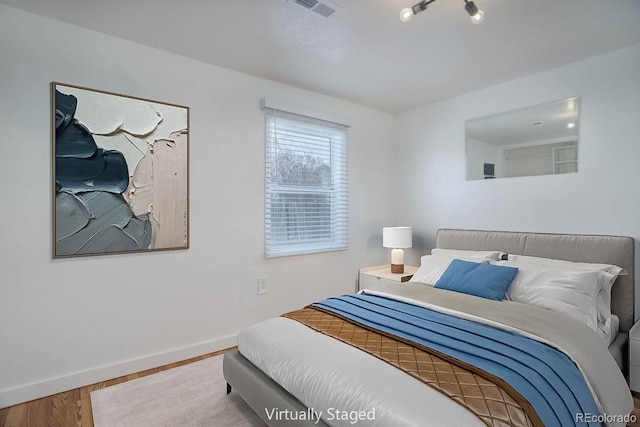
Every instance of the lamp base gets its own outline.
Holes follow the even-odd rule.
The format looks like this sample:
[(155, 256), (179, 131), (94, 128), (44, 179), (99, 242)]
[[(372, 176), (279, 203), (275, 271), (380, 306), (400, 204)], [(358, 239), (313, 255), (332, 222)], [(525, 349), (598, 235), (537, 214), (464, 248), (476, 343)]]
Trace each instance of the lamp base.
[(391, 272), (397, 274), (403, 274), (404, 272), (404, 264), (391, 264)]

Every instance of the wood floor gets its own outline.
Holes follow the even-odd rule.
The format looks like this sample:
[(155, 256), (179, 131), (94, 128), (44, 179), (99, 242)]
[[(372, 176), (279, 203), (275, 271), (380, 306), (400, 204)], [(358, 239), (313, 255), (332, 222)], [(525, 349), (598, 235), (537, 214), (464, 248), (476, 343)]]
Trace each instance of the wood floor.
[[(227, 349), (172, 364), (98, 383), (21, 404), (0, 410), (0, 427), (93, 427), (92, 409), (89, 394), (93, 391), (135, 379), (218, 355), (223, 354)], [(629, 423), (627, 427), (640, 427), (640, 395), (634, 394), (634, 403), (635, 408), (633, 412), (637, 419), (635, 423)]]
[(229, 350), (223, 350), (194, 358), (141, 372), (94, 384), (21, 404), (0, 410), (0, 427), (93, 427), (92, 409), (89, 394), (93, 391), (187, 364), (222, 354)]
[(634, 409), (632, 413), (635, 417), (637, 421), (628, 423), (627, 427), (640, 427), (640, 395), (639, 395), (634, 392), (633, 394), (634, 402)]

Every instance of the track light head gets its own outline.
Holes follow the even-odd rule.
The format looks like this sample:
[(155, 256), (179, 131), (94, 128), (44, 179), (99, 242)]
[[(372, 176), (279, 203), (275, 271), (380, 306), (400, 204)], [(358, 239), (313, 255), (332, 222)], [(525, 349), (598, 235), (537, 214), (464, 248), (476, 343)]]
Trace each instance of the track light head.
[(414, 15), (412, 8), (404, 8), (400, 13), (400, 19), (404, 22), (408, 22)]
[(423, 0), (410, 8), (406, 8), (402, 10), (400, 14), (400, 18), (403, 22), (407, 22), (415, 15), (427, 9), (428, 4), (436, 0)]
[(470, 17), (471, 22), (475, 24), (478, 24), (482, 22), (484, 18), (484, 13), (483, 11), (478, 9), (474, 2), (472, 1), (465, 0), (465, 9), (469, 15)]

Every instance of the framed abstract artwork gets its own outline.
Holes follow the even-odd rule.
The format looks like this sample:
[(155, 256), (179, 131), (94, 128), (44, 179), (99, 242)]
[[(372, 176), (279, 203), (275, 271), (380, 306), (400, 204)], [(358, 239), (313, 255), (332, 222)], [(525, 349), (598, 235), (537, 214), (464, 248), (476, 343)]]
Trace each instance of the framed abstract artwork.
[(53, 258), (165, 250), (189, 249), (189, 108), (187, 107), (54, 82), (52, 86)]

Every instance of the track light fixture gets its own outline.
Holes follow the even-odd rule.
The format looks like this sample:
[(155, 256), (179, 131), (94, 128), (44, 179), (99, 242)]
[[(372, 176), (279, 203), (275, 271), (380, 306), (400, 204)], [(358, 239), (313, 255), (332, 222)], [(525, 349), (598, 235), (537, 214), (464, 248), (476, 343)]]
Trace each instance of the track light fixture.
[[(415, 15), (427, 9), (427, 6), (436, 0), (423, 0), (410, 8), (406, 8), (402, 10), (400, 14), (400, 18), (403, 22), (407, 22)], [(474, 2), (469, 0), (465, 0), (465, 9), (469, 15), (472, 23), (477, 24), (481, 23), (484, 18), (484, 13), (482, 10), (478, 9)]]

